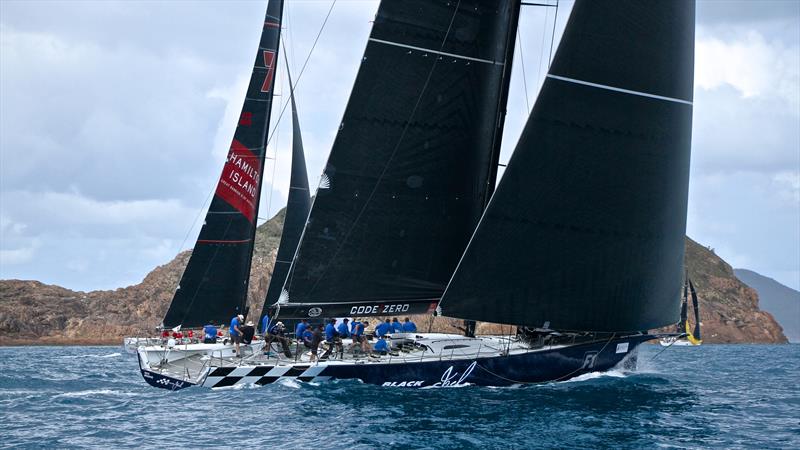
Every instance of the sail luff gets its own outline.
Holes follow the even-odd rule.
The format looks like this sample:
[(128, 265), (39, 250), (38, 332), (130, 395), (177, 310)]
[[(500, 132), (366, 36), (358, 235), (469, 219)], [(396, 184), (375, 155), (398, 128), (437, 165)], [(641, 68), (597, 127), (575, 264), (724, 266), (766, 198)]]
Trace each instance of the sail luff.
[(550, 70), (504, 175), (441, 301), (442, 312), (445, 316), (528, 326), (548, 326), (561, 330), (620, 332), (645, 330), (677, 322), (680, 303), (691, 139), (694, 29), (694, 1), (576, 1)]
[(283, 0), (269, 0), (262, 32), (241, 114), (213, 197), (197, 240), (168, 310), (162, 323), (163, 327), (199, 327), (212, 320), (219, 323), (229, 320), (233, 315), (245, 313), (259, 202), (262, 183), (265, 146), (274, 89), (274, 74), (283, 5)]
[(288, 60), (284, 50), (284, 57), (290, 89), (290, 96), (293, 134), (292, 147), (292, 158), (290, 182), (290, 186), (285, 213), (284, 223), (275, 263), (261, 314), (261, 321), (269, 312), (269, 306), (274, 304), (278, 301), (299, 243), (309, 212), (311, 205), (307, 172), (304, 154), (304, 150), (292, 80), (289, 68)]

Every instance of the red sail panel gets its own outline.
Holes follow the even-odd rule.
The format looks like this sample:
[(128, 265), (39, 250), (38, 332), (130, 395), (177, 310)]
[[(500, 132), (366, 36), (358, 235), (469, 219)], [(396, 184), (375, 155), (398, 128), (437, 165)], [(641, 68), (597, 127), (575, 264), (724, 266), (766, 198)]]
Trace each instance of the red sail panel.
[(260, 168), (260, 159), (236, 139), (233, 139), (223, 171), (216, 190), (216, 195), (220, 197), (246, 217), (252, 222), (255, 220), (256, 203), (259, 192)]

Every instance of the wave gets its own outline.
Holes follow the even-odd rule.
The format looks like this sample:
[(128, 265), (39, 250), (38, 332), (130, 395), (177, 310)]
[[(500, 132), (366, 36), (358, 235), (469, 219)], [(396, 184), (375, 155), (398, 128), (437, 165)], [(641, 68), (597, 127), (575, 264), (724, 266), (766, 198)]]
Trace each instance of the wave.
[(108, 389), (94, 389), (92, 390), (78, 391), (74, 392), (70, 392), (59, 394), (54, 396), (54, 398), (62, 397), (65, 398), (80, 397), (84, 397), (98, 395), (130, 396), (137, 396), (138, 394), (134, 393)]
[(277, 381), (277, 383), (283, 386), (295, 389), (299, 389), (303, 386), (297, 381), (293, 379), (289, 378), (282, 378)]
[(59, 356), (58, 359), (70, 359), (93, 358), (115, 358), (123, 355), (118, 352), (114, 353), (101, 355), (99, 354), (77, 355), (69, 355)]
[(592, 372), (588, 373), (563, 381), (565, 383), (581, 382), (604, 378), (626, 378), (633, 373), (621, 370), (615, 369), (611, 370), (602, 372)]

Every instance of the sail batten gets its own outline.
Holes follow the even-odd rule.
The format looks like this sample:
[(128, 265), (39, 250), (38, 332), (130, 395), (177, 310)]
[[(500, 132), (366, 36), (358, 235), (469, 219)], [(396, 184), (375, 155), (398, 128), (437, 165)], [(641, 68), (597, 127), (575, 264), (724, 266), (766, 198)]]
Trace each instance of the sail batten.
[(691, 137), (694, 27), (694, 3), (690, 1), (576, 1), (557, 52), (531, 114), (505, 172), (441, 301), (443, 315), (468, 319), (529, 326), (548, 324), (551, 329), (618, 332), (645, 330), (677, 322), (682, 278)]
[(275, 63), (274, 57), (279, 45), (280, 29), (269, 24), (279, 23), (283, 8), (283, 0), (269, 0), (266, 17), (247, 92), (225, 163), (197, 241), (169, 308), (162, 323), (163, 327), (200, 327), (212, 320), (219, 323), (227, 321), (235, 314), (246, 314), (246, 305), (248, 285), (263, 174), (263, 164), (273, 96)]

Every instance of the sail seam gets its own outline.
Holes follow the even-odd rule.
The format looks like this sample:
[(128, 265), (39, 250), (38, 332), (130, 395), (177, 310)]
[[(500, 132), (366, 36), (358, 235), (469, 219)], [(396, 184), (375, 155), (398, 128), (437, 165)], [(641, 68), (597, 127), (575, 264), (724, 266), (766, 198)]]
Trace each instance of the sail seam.
[(421, 51), (429, 52), (435, 54), (467, 60), (503, 66), (505, 63), (495, 61), (477, 58), (434, 50), (390, 41), (374, 38), (368, 38), (372, 41), (389, 45)]
[(594, 87), (607, 90), (635, 95), (650, 98), (669, 101), (679, 103), (690, 105), (693, 105), (693, 102), (681, 99), (653, 94), (606, 85), (571, 78), (548, 74), (546, 77), (562, 81)]

